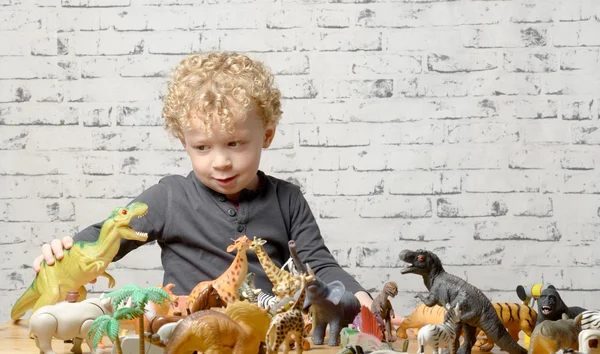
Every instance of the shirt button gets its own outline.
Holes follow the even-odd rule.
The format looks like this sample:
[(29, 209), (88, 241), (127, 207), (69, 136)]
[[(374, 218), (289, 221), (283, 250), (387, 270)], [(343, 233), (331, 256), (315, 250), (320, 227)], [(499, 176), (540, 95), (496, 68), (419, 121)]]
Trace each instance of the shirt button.
[(244, 227), (245, 229), (244, 225), (240, 224), (237, 226), (237, 231), (240, 232), (244, 231)]
[(228, 199), (224, 196), (222, 195), (221, 195), (218, 197), (219, 201), (224, 202)]
[(232, 209), (228, 209), (227, 213), (231, 216), (232, 216), (232, 217), (236, 215), (237, 213), (235, 209), (231, 208)]

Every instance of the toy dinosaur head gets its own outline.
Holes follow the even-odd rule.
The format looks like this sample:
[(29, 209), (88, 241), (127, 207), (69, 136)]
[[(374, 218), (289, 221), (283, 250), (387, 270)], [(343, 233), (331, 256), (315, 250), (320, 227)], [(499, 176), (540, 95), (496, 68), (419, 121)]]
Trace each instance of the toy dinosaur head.
[(148, 237), (147, 233), (145, 233), (133, 230), (129, 225), (130, 221), (135, 217), (142, 217), (147, 213), (148, 207), (145, 203), (136, 202), (124, 207), (115, 208), (109, 218), (114, 224), (114, 230), (120, 234), (122, 238), (130, 240), (141, 241), (146, 241)]
[(430, 274), (433, 269), (442, 269), (442, 264), (438, 257), (433, 253), (428, 251), (422, 250), (410, 251), (412, 250), (402, 250), (399, 255), (399, 259), (410, 264), (401, 270), (401, 274), (409, 274), (409, 273), (421, 275), (426, 275)]

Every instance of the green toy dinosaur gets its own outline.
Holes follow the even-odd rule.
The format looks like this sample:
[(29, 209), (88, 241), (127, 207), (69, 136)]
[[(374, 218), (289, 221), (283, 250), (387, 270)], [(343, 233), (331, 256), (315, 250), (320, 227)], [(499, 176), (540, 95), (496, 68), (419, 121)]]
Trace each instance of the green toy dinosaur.
[(141, 217), (147, 213), (148, 207), (145, 203), (136, 202), (124, 208), (115, 208), (107, 220), (103, 223), (98, 240), (93, 242), (76, 241), (70, 249), (65, 251), (63, 259), (57, 260), (54, 266), (48, 266), (44, 261), (40, 270), (31, 285), (12, 307), (11, 318), (16, 321), (24, 315), (27, 310), (33, 308), (33, 312), (45, 305), (51, 305), (64, 300), (68, 291), (78, 289), (81, 301), (86, 298), (87, 292), (84, 285), (101, 275), (109, 279), (108, 286), (112, 288), (115, 284), (114, 278), (105, 271), (107, 267), (119, 250), (121, 238), (143, 242), (147, 240), (147, 234), (133, 230), (129, 225), (130, 221), (135, 217)]

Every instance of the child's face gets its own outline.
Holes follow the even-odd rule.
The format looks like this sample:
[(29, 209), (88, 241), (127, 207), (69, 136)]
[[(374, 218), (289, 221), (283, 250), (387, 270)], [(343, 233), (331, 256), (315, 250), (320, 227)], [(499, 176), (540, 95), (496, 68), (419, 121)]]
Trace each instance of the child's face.
[(195, 175), (206, 186), (219, 193), (225, 194), (231, 200), (238, 200), (240, 191), (244, 189), (252, 190), (258, 188), (258, 180), (257, 173), (263, 148), (268, 148), (274, 136), (275, 127), (265, 127), (255, 108), (246, 113), (246, 119), (239, 120), (233, 127), (233, 133), (223, 132), (218, 124), (212, 124), (212, 135), (207, 134), (204, 127), (197, 121), (192, 123), (191, 127), (183, 131), (183, 137), (182, 142), (186, 151), (190, 157)]

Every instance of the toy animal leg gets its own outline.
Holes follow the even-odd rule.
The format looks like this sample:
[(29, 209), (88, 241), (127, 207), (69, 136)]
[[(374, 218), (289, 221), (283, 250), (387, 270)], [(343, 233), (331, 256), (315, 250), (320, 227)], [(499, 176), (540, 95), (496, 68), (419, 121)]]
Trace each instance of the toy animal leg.
[(418, 337), (417, 341), (418, 351), (417, 349), (417, 354), (424, 354), (424, 346), (423, 339), (420, 337)]
[(323, 344), (324, 340), (327, 323), (316, 322), (315, 324), (314, 322), (313, 339), (313, 344), (318, 345), (319, 345)]
[[(471, 326), (465, 323), (463, 324), (464, 338), (464, 342), (462, 346), (458, 349), (458, 354), (471, 354), (471, 350), (475, 343), (476, 339), (476, 327)], [(458, 340), (458, 335), (457, 338)]]
[(387, 342), (392, 342), (396, 340), (396, 337), (394, 336), (392, 331), (391, 320), (386, 320), (385, 323), (386, 330), (387, 334), (386, 339)]
[(52, 335), (48, 336), (42, 336), (41, 338), (37, 336), (35, 336), (35, 341), (36, 345), (40, 350), (40, 354), (57, 354), (53, 350), (51, 345)]
[(296, 341), (296, 354), (302, 354), (303, 352), (303, 335), (302, 331), (296, 331), (292, 332)]
[[(87, 320), (81, 325), (81, 329), (80, 333), (84, 336), (85, 341), (89, 348), (92, 354), (97, 353), (102, 353), (102, 349), (98, 348), (94, 349), (92, 339), (90, 339), (88, 335), (87, 335), (93, 324), (93, 320)], [(80, 343), (79, 346), (81, 351), (81, 339), (79, 339)]]
[(329, 334), (329, 338), (328, 345), (331, 346), (339, 346), (340, 338), (340, 333), (341, 329), (340, 322), (336, 321), (329, 323), (329, 330), (330, 328)]
[[(285, 337), (282, 344), (284, 345), (283, 350), (283, 354), (288, 354), (290, 350), (290, 344), (292, 332), (288, 332)], [(300, 346), (301, 348), (301, 345)]]
[[(82, 338), (74, 338), (73, 341), (73, 347), (71, 348), (71, 352), (79, 354), (83, 353), (82, 352), (81, 343), (82, 345)], [(89, 348), (92, 349), (92, 347)]]

